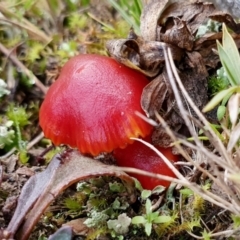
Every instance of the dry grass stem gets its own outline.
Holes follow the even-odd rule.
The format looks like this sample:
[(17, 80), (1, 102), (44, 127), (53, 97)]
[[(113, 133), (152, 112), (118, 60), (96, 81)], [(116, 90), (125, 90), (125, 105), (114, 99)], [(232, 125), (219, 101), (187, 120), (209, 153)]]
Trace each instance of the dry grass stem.
[[(219, 166), (223, 168), (228, 166), (229, 171), (233, 173), (239, 172), (239, 170), (229, 154), (227, 152), (222, 142), (214, 132), (211, 128), (210, 124), (195, 105), (185, 89), (178, 74), (171, 54), (171, 50), (167, 47), (163, 47), (165, 56), (167, 71), (169, 76), (169, 80), (173, 90), (179, 109), (184, 120), (196, 144), (201, 151), (205, 153), (208, 158), (208, 161), (213, 161)], [(195, 112), (199, 118), (207, 128), (206, 135), (209, 137), (210, 141), (215, 147), (218, 151), (222, 157), (222, 161), (216, 161), (219, 157), (216, 155), (211, 153), (203, 146), (196, 133), (195, 127), (192, 126), (193, 121), (190, 121), (188, 111), (184, 109), (177, 85), (176, 86), (175, 79), (184, 97), (188, 102), (190, 106)], [(231, 202), (226, 205), (222, 205), (223, 209), (231, 209), (231, 212), (238, 214), (240, 213), (240, 203), (236, 195), (228, 185), (226, 182), (229, 182), (223, 180), (222, 173), (216, 169), (217, 174), (218, 173), (216, 178), (209, 174), (205, 169), (201, 169), (201, 171), (208, 175), (223, 191), (228, 195)], [(199, 194), (206, 199), (206, 195), (211, 198), (207, 199), (212, 203), (220, 200), (219, 197), (209, 191), (201, 189), (200, 190)], [(193, 163), (198, 169), (199, 167), (192, 160), (187, 157), (186, 159)], [(170, 136), (176, 139), (172, 133)], [(204, 192), (205, 197), (201, 194)]]
[(39, 89), (45, 94), (46, 94), (48, 89), (28, 68), (26, 68), (24, 64), (14, 55), (6, 48), (5, 47), (4, 45), (0, 43), (0, 51), (7, 57), (18, 67), (26, 74), (29, 78), (34, 80), (34, 82)]
[(176, 93), (178, 93), (178, 89), (174, 81), (174, 76), (182, 93), (183, 93), (184, 97), (188, 102), (191, 107), (205, 126), (210, 134), (209, 138), (214, 141), (212, 143), (219, 152), (226, 160), (227, 162), (231, 164), (233, 162), (230, 156), (227, 152), (222, 142), (214, 132), (211, 127), (210, 124), (196, 106), (188, 94), (182, 83), (180, 78), (178, 74), (172, 57), (171, 50), (167, 46), (163, 47), (166, 61), (166, 67), (167, 67), (171, 85), (173, 89), (177, 102), (179, 109), (186, 124), (189, 130), (197, 145), (201, 148), (201, 144), (195, 131), (192, 130), (190, 121), (188, 119), (186, 110), (184, 109), (180, 95)]
[(151, 144), (141, 139), (137, 138), (130, 138), (136, 141), (138, 141), (142, 143), (154, 151), (164, 162), (171, 170), (176, 176), (179, 179), (183, 181), (185, 181), (186, 180), (184, 176), (177, 170), (173, 163), (166, 158), (160, 151)]
[(27, 150), (29, 150), (36, 144), (40, 141), (41, 141), (41, 140), (44, 136), (43, 132), (42, 132), (37, 136), (32, 140), (32, 141), (27, 144)]

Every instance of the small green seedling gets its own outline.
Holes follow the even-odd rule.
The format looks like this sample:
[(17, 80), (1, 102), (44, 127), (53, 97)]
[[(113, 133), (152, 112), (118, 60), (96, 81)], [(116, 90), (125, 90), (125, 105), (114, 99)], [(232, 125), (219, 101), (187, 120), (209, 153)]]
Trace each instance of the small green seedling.
[(159, 216), (159, 212), (153, 212), (152, 209), (151, 201), (148, 199), (147, 198), (145, 207), (146, 209), (146, 214), (145, 214), (142, 216), (136, 216), (132, 218), (132, 224), (140, 225), (138, 224), (140, 224), (144, 226), (147, 236), (150, 236), (151, 234), (152, 229), (152, 225), (155, 224), (165, 223), (171, 221), (171, 217), (165, 215)]
[(27, 142), (23, 140), (22, 131), (22, 130), (25, 126), (29, 124), (29, 117), (27, 113), (25, 108), (20, 106), (16, 107), (17, 106), (10, 105), (10, 106), (7, 111), (7, 116), (9, 119), (9, 120), (13, 122), (13, 126), (15, 129), (15, 137), (14, 141), (16, 141), (16, 146), (19, 151), (19, 158), (22, 163), (26, 163), (28, 161), (27, 150), (26, 148)]

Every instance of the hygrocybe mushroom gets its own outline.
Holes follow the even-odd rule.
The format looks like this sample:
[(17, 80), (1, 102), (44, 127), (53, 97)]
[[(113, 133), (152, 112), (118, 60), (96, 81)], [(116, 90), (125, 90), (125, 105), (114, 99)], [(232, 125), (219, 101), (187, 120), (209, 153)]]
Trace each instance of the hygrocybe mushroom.
[(131, 137), (144, 137), (149, 134), (152, 128), (150, 125), (135, 114), (137, 112), (144, 114), (140, 104), (140, 100), (143, 88), (149, 83), (148, 79), (141, 73), (129, 68), (109, 57), (91, 54), (75, 56), (66, 63), (62, 69), (59, 77), (52, 85), (49, 89), (40, 109), (40, 125), (46, 137), (52, 140), (55, 145), (64, 144), (78, 148), (81, 153), (88, 153), (95, 156), (102, 152), (110, 152), (114, 149), (119, 148), (124, 148), (128, 144), (132, 142)]

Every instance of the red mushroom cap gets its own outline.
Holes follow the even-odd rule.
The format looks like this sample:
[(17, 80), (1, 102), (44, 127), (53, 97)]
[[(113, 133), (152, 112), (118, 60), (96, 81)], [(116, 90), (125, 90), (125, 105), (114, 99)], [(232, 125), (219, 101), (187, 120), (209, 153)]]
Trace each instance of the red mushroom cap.
[(40, 109), (40, 125), (46, 137), (52, 140), (55, 145), (63, 144), (67, 144), (73, 147), (77, 147), (81, 153), (89, 153), (95, 156), (102, 152), (109, 152), (118, 147), (122, 148), (132, 142), (131, 137), (145, 136), (150, 133), (152, 127), (134, 113), (137, 111), (144, 114), (140, 104), (140, 100), (143, 89), (149, 82), (144, 75), (119, 63), (111, 58), (103, 56), (91, 54), (74, 56), (66, 63), (62, 69), (59, 77), (51, 86)]
[[(136, 140), (133, 144), (129, 145), (124, 149), (115, 149), (113, 153), (114, 156), (118, 165), (124, 167), (131, 167), (147, 171), (153, 173), (161, 174), (166, 176), (175, 177), (175, 175), (160, 157), (151, 149), (142, 143), (137, 141)], [(128, 174), (132, 176), (139, 180), (143, 188), (151, 190), (155, 188), (156, 186), (161, 185), (167, 187), (170, 185), (170, 182), (137, 174), (130, 173)], [(179, 156), (172, 153), (172, 148), (163, 148), (154, 146), (165, 156), (173, 162), (179, 161)], [(149, 136), (143, 140), (148, 142), (152, 142), (151, 141)]]

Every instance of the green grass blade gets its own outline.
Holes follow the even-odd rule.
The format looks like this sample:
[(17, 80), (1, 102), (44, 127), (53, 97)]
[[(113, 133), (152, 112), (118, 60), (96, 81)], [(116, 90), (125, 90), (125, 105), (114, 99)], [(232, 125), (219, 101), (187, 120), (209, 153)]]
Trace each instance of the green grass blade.
[(232, 87), (229, 87), (231, 88), (222, 91), (215, 95), (210, 101), (203, 109), (202, 111), (205, 112), (207, 112), (211, 110), (219, 104), (223, 99), (226, 95), (231, 94), (234, 92), (239, 91), (240, 89), (240, 87), (236, 86)]
[(125, 11), (115, 0), (108, 0), (108, 1), (119, 13), (122, 17), (130, 26), (134, 28), (135, 31), (138, 35), (140, 32), (140, 28), (139, 26)]
[(134, 3), (135, 1), (136, 11), (137, 13), (140, 17), (143, 8), (143, 4), (141, 0), (135, 0)]
[(232, 86), (239, 85), (240, 85), (240, 70), (239, 72), (240, 64), (240, 56), (236, 45), (232, 37), (227, 30), (227, 29), (224, 23), (223, 26), (223, 33), (222, 46), (218, 41), (217, 44), (218, 50), (221, 62), (226, 72), (230, 82)]
[(217, 40), (217, 44), (219, 56), (221, 61), (222, 65), (223, 66), (226, 73), (229, 81), (232, 86), (236, 86), (237, 85), (237, 81), (235, 80), (235, 76), (233, 75), (235, 71), (234, 67), (232, 63), (231, 58), (220, 43)]
[(105, 29), (106, 30), (113, 32), (116, 30), (110, 25), (105, 23), (92, 14), (90, 13), (88, 13), (89, 18), (90, 17), (102, 25)]

